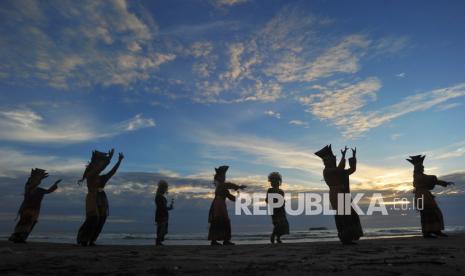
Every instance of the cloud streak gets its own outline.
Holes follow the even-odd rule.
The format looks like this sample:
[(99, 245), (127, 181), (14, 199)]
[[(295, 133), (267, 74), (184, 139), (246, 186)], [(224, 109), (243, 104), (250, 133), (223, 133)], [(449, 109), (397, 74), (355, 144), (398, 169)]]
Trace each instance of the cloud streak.
[(445, 103), (453, 99), (465, 96), (465, 84), (463, 83), (444, 88), (437, 89), (426, 92), (415, 94), (404, 98), (394, 104), (383, 107), (376, 111), (365, 111), (364, 108), (369, 101), (374, 101), (381, 86), (381, 82), (376, 78), (371, 78), (352, 84), (345, 84), (341, 87), (316, 87), (322, 92), (300, 97), (299, 100), (303, 105), (308, 107), (307, 111), (311, 113), (321, 120), (329, 121), (334, 125), (342, 129), (345, 136), (351, 138), (359, 137), (372, 129), (380, 126), (410, 113), (424, 111)]
[(52, 120), (44, 118), (42, 115), (29, 109), (10, 109), (8, 110), (0, 110), (0, 127), (2, 131), (0, 134), (0, 140), (14, 141), (32, 143), (62, 143), (64, 144), (77, 143), (114, 136), (144, 128), (156, 127), (155, 121), (150, 118), (146, 118), (139, 114), (125, 121), (107, 127), (103, 126), (94, 126), (96, 123), (84, 122), (81, 118)]

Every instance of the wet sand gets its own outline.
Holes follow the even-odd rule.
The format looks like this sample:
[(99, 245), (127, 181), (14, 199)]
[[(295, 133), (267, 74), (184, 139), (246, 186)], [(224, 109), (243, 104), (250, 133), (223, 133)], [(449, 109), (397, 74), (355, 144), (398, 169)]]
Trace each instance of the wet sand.
[(420, 237), (365, 240), (360, 241), (358, 245), (344, 246), (337, 242), (300, 243), (267, 245), (239, 245), (227, 247), (193, 246), (167, 246), (163, 247), (106, 245), (85, 248), (67, 244), (41, 243), (13, 244), (6, 241), (0, 241), (0, 275), (87, 275), (91, 274), (134, 275), (148, 274), (153, 275), (305, 275), (313, 274), (324, 275), (463, 275), (465, 271), (465, 235), (456, 235), (448, 238), (426, 240)]

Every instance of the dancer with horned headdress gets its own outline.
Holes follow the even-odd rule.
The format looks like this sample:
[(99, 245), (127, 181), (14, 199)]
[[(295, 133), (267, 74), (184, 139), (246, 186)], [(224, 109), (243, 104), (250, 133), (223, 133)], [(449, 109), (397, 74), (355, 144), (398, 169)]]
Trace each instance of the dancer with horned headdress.
[[(271, 243), (275, 243), (275, 238), (278, 243), (282, 243), (281, 236), (289, 234), (289, 224), (286, 216), (285, 207), (285, 202), (283, 201), (282, 205), (278, 207), (273, 208), (273, 212), (272, 217), (273, 231), (270, 237)], [(270, 195), (278, 195), (284, 199), (284, 191), (280, 187), (282, 180), (281, 174), (278, 172), (273, 172), (268, 175), (268, 180), (272, 186), (267, 191), (266, 202), (267, 204), (274, 203), (278, 203), (277, 198), (270, 198)]]
[(104, 187), (109, 180), (117, 171), (124, 157), (123, 153), (119, 153), (118, 160), (112, 169), (107, 174), (99, 175), (109, 164), (115, 151), (113, 149), (106, 153), (97, 151), (93, 151), (90, 163), (87, 166), (82, 178), (79, 182), (80, 183), (86, 180), (88, 192), (86, 198), (86, 219), (79, 230), (77, 238), (77, 243), (83, 246), (93, 246), (99, 235), (104, 225), (109, 212), (108, 200), (104, 191)]
[[(314, 153), (322, 159), (325, 167), (323, 171), (324, 179), (330, 190), (329, 194), (331, 206), (334, 210), (338, 210), (338, 194), (350, 194), (349, 180), (349, 176), (356, 171), (356, 149), (352, 149), (353, 156), (349, 160), (349, 169), (345, 169), (345, 156), (348, 149), (346, 146), (343, 151), (341, 149), (342, 156), (338, 166), (336, 166), (336, 157), (333, 153), (330, 144), (319, 151)], [(339, 239), (344, 244), (354, 244), (354, 241), (359, 240), (363, 233), (359, 217), (351, 206), (350, 214), (348, 214), (337, 212), (335, 219)]]
[(223, 245), (235, 245), (231, 241), (231, 226), (226, 204), (226, 198), (232, 201), (236, 200), (235, 196), (230, 193), (229, 189), (237, 190), (246, 188), (246, 185), (239, 185), (232, 183), (226, 181), (226, 173), (229, 167), (227, 166), (221, 166), (215, 169), (214, 183), (215, 187), (215, 196), (210, 208), (208, 221), (210, 224), (208, 238), (211, 242), (211, 245), (220, 245), (219, 241), (223, 241)]
[(54, 192), (57, 188), (58, 183), (60, 183), (61, 179), (56, 181), (49, 189), (44, 189), (39, 186), (42, 180), (48, 177), (48, 173), (42, 169), (36, 168), (31, 170), (30, 176), (26, 182), (23, 201), (18, 212), (19, 220), (15, 228), (14, 233), (10, 236), (9, 240), (16, 243), (24, 243), (38, 221), (41, 205), (44, 195)]
[[(414, 191), (417, 207), (420, 211), (422, 231), (424, 238), (434, 238), (437, 236), (448, 236), (441, 231), (444, 230), (443, 215), (435, 200), (435, 196), (429, 191), (434, 189), (435, 185), (446, 187), (454, 183), (440, 180), (434, 175), (428, 175), (424, 174), (424, 169), (423, 162), (425, 158), (425, 155), (417, 155), (415, 156), (411, 156), (407, 161), (414, 165), (413, 181)], [(418, 205), (421, 198), (424, 206)]]

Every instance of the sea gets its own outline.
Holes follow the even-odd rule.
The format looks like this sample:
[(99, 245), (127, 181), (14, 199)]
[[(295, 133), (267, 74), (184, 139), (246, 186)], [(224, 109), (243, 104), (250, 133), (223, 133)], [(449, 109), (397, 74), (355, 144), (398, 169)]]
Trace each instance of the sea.
[[(104, 233), (99, 236), (97, 243), (103, 245), (154, 245), (155, 233)], [(283, 242), (288, 243), (317, 242), (326, 241), (338, 241), (336, 229), (327, 229), (322, 227), (299, 231), (293, 231), (288, 235), (282, 237)], [(364, 229), (364, 239), (407, 237), (421, 236), (421, 229), (417, 227), (398, 227), (396, 228), (372, 228)], [(166, 245), (208, 245), (207, 233), (199, 233), (195, 234), (168, 234), (164, 243)], [(64, 243), (75, 244), (76, 233), (33, 233), (29, 236), (28, 241), (39, 242)], [(232, 241), (238, 244), (266, 244), (270, 243), (270, 232), (265, 232), (243, 233), (238, 232), (233, 234)], [(465, 226), (447, 226), (444, 232), (452, 235), (465, 233)], [(10, 235), (6, 233), (0, 233), (0, 240), (7, 240)]]

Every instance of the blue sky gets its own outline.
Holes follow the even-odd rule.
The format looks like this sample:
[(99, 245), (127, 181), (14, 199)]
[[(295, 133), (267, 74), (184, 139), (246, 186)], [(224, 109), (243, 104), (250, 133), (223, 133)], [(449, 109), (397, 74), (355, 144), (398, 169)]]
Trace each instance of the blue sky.
[[(404, 159), (409, 155), (425, 153), (428, 172), (443, 175), (462, 172), (465, 152), (465, 129), (463, 125), (465, 96), (465, 20), (462, 15), (465, 5), (462, 1), (450, 1), (446, 4), (436, 1), (256, 1), (248, 0), (136, 1), (99, 1), (46, 1), (1, 1), (0, 10), (0, 176), (19, 180), (32, 167), (43, 167), (53, 173), (70, 176), (63, 185), (75, 193), (85, 193), (74, 186), (93, 149), (106, 150), (113, 148), (126, 154), (121, 172), (149, 172), (157, 175), (187, 180), (171, 193), (176, 195), (194, 187), (193, 180), (210, 181), (215, 166), (229, 163), (231, 179), (257, 187), (265, 188), (267, 173), (280, 170), (284, 177), (285, 188), (290, 191), (325, 188), (321, 175), (321, 161), (312, 153), (330, 142), (336, 150), (346, 145), (358, 147), (359, 167), (353, 178), (353, 189), (406, 191), (411, 187), (411, 166)], [(137, 186), (128, 185), (128, 191), (137, 194)], [(212, 192), (201, 190), (206, 196)]]

